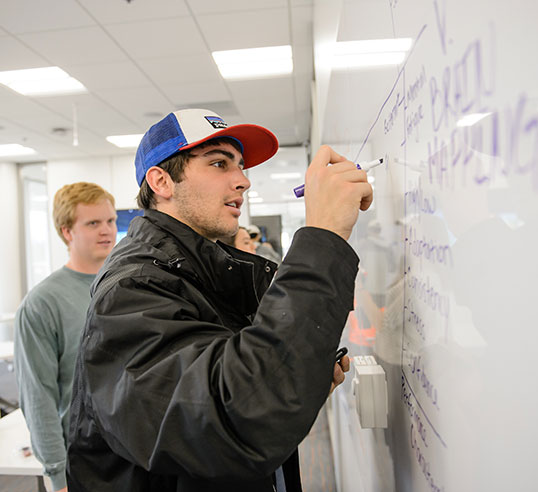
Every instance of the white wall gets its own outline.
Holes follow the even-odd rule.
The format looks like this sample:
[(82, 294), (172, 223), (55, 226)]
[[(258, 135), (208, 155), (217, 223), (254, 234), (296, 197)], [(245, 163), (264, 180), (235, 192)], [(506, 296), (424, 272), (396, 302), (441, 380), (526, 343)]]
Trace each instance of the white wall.
[[(138, 192), (138, 187), (135, 176), (134, 161), (135, 153), (126, 155), (110, 157), (100, 157), (72, 160), (48, 161), (47, 166), (47, 188), (48, 186), (50, 216), (52, 216), (53, 197), (58, 189), (67, 184), (83, 181), (92, 182), (101, 186), (112, 194), (116, 201), (116, 209), (123, 209), (136, 208), (136, 196)], [(56, 270), (66, 263), (68, 258), (66, 246), (58, 236), (51, 221), (50, 229), (51, 247), (51, 260), (52, 270)]]
[[(22, 248), (19, 220), (19, 201), (17, 167), (16, 163), (0, 163), (0, 181), (3, 189), (0, 195), (0, 208), (2, 212), (1, 221), (2, 241), (0, 241), (0, 257), (2, 261), (2, 273), (0, 277), (0, 315), (15, 312), (21, 300), (21, 280), (22, 276), (20, 252)], [(0, 340), (12, 339), (12, 323), (0, 323)]]

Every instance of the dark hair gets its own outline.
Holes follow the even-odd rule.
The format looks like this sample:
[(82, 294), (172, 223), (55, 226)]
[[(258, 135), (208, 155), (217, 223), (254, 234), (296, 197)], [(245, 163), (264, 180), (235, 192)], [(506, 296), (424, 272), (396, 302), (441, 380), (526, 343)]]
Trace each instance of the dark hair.
[[(179, 183), (182, 179), (185, 167), (192, 155), (191, 150), (204, 148), (213, 145), (221, 143), (230, 143), (237, 151), (242, 152), (241, 146), (235, 138), (223, 137), (218, 137), (204, 142), (192, 148), (173, 155), (158, 165), (162, 169), (167, 172), (175, 183)], [(143, 209), (150, 209), (155, 208), (156, 204), (155, 196), (153, 191), (144, 177), (139, 192), (136, 198), (138, 206)]]

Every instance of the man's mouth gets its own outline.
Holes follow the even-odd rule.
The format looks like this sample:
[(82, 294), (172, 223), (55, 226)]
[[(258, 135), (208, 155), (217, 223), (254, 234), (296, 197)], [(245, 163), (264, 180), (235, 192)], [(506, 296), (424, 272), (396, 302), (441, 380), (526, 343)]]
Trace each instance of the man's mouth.
[(229, 202), (226, 202), (225, 205), (231, 207), (235, 208), (240, 209), (241, 206), (243, 202), (244, 201), (240, 198), (236, 199)]

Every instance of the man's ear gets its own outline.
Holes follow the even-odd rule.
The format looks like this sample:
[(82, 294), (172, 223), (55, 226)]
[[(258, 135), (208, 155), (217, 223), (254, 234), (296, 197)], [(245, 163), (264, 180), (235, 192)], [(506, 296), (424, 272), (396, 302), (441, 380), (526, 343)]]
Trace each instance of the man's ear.
[(61, 229), (62, 234), (64, 238), (67, 242), (69, 244), (72, 240), (72, 236), (71, 229), (65, 226), (62, 226)]
[(147, 172), (145, 178), (149, 186), (157, 197), (160, 197), (166, 200), (172, 198), (174, 191), (174, 183), (168, 172), (157, 166), (152, 166)]

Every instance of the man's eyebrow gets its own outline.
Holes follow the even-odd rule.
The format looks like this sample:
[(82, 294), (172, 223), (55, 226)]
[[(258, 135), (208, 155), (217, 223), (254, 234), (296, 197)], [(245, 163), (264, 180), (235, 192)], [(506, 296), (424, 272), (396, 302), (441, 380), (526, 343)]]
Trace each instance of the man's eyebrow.
[[(234, 154), (228, 151), (220, 149), (213, 149), (204, 153), (203, 156), (210, 156), (216, 154), (221, 154), (233, 161), (235, 156), (234, 155)], [(245, 166), (244, 165), (244, 160), (242, 156), (239, 163), (239, 165)]]

